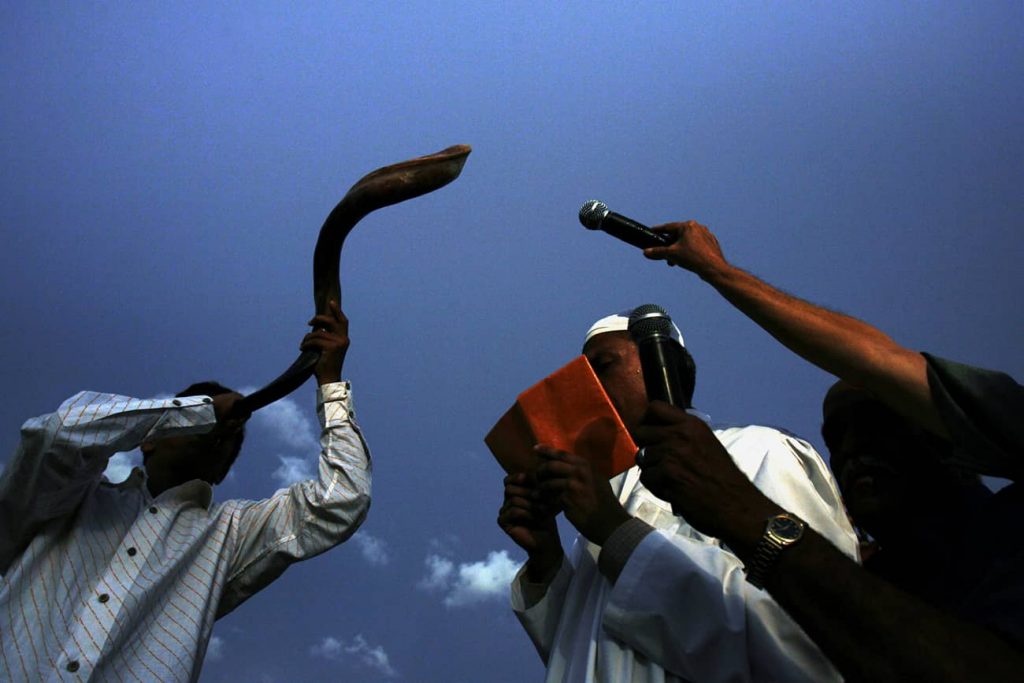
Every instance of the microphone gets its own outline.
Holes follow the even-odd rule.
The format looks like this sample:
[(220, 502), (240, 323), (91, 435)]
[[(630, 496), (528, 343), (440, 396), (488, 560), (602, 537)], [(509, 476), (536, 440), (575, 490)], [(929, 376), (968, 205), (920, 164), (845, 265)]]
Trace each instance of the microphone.
[(610, 211), (607, 205), (597, 200), (592, 200), (583, 204), (579, 212), (579, 219), (583, 226), (591, 230), (599, 229), (617, 238), (641, 249), (650, 247), (665, 246), (671, 245), (674, 241), (671, 236), (653, 232), (650, 228), (617, 213)]
[(673, 323), (665, 310), (655, 304), (645, 304), (634, 309), (628, 320), (628, 330), (633, 341), (637, 344), (645, 387), (649, 401), (661, 400), (682, 409), (689, 408), (689, 400), (684, 396), (680, 381), (680, 373), (682, 346), (672, 337)]

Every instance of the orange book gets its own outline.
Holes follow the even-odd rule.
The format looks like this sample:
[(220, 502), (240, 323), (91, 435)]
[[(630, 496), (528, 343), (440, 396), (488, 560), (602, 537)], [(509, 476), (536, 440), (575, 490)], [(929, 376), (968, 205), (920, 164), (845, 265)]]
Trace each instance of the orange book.
[(484, 439), (495, 458), (508, 473), (534, 471), (541, 459), (532, 449), (535, 444), (545, 444), (591, 460), (595, 470), (610, 479), (633, 465), (637, 448), (586, 358), (581, 355), (568, 364), (521, 393), (514, 404), (498, 421)]

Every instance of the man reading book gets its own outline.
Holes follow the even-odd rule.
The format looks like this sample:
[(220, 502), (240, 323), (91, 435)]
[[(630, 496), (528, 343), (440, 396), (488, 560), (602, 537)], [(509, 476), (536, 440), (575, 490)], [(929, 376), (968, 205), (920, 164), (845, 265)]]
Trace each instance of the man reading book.
[[(700, 533), (639, 483), (639, 468), (631, 467), (609, 481), (596, 474), (588, 459), (538, 443), (541, 464), (533, 471), (506, 476), (504, 500), (497, 523), (528, 554), (528, 560), (511, 585), (513, 608), (547, 666), (547, 681), (819, 681), (839, 679), (832, 665), (768, 594), (748, 582), (739, 559), (717, 539)], [(807, 442), (767, 427), (749, 426), (714, 430), (741, 471), (768, 497), (792, 512), (850, 556), (856, 558), (857, 540), (842, 507), (834, 480), (818, 454)], [(648, 404), (636, 346), (627, 332), (629, 311), (598, 320), (586, 334), (583, 351), (629, 432), (636, 430)], [(579, 533), (568, 556), (564, 555), (555, 518), (560, 510)], [(684, 362), (682, 383), (692, 401), (696, 366)], [(686, 350), (677, 328), (673, 337)]]

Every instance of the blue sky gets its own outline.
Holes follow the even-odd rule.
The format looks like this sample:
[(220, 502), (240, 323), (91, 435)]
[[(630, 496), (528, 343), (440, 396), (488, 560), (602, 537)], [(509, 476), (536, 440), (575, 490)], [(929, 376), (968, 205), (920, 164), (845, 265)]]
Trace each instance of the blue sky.
[[(818, 443), (819, 405), (830, 378), (793, 357), (699, 281), (577, 224), (577, 208), (592, 197), (647, 224), (694, 218), (712, 227), (731, 261), (798, 295), (866, 319), (911, 347), (1024, 376), (1020, 267), (1024, 208), (1024, 10), (1020, 2), (838, 3), (253, 3), (1, 3), (0, 15), (0, 225), (3, 229), (0, 359), (6, 390), (0, 404), (0, 455), (14, 451), (20, 424), (83, 388), (151, 397), (209, 377), (240, 388), (262, 385), (292, 361), (311, 313), (311, 254), (321, 221), (353, 182), (372, 169), (463, 142), (474, 147), (461, 178), (436, 193), (372, 214), (355, 230), (342, 255), (343, 302), (353, 339), (344, 374), (353, 381), (357, 412), (375, 458), (374, 502), (368, 521), (352, 542), (299, 566), (217, 625), (202, 681), (519, 681), (538, 679), (542, 666), (508, 608), (504, 582), (524, 556), (495, 526), (502, 476), (481, 438), (521, 390), (577, 355), (587, 325), (602, 315), (652, 301), (666, 307), (679, 324), (698, 363), (697, 405), (720, 422), (782, 425)], [(242, 458), (216, 497), (263, 497), (311, 465), (316, 454), (312, 383), (254, 417)]]

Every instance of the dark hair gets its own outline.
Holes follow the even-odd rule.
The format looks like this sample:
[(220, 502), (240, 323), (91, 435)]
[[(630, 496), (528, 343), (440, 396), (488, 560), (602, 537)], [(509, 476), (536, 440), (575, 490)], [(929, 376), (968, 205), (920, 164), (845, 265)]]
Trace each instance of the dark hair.
[[(213, 380), (194, 383), (190, 385), (175, 395), (177, 398), (201, 395), (212, 397), (230, 393), (234, 393), (235, 390), (229, 388)], [(244, 425), (238, 431), (234, 447), (224, 471), (226, 475), (236, 460), (240, 452), (245, 436), (245, 430)], [(216, 484), (223, 480), (223, 476), (216, 482), (211, 482)]]

